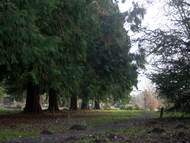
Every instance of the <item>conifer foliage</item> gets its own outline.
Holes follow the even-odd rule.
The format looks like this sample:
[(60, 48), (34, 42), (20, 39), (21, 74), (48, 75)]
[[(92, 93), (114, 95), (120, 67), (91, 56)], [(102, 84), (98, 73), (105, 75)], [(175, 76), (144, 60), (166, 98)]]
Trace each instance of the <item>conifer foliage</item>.
[[(6, 91), (11, 95), (18, 97), (22, 95), (26, 91), (26, 103), (25, 112), (42, 112), (40, 104), (40, 94), (49, 93), (49, 111), (53, 106), (56, 111), (59, 110), (57, 101), (58, 97), (58, 93), (64, 93), (64, 96), (72, 98), (71, 108), (77, 108), (77, 96), (83, 99), (85, 104), (91, 99), (101, 99), (102, 94), (107, 94), (111, 86), (117, 87), (119, 93), (129, 93), (132, 86), (137, 84), (137, 67), (143, 67), (143, 62), (138, 65), (132, 64), (136, 57), (141, 56), (129, 54), (131, 46), (128, 34), (123, 27), (127, 15), (128, 22), (132, 24), (136, 23), (136, 31), (145, 12), (135, 4), (136, 15), (134, 12), (128, 13), (120, 13), (117, 4), (109, 0), (96, 0), (98, 1), (88, 0), (79, 1), (73, 0), (42, 0), (38, 1), (34, 0), (5, 0), (0, 2), (0, 80), (3, 81)], [(133, 20), (138, 15), (142, 18), (135, 21)], [(118, 94), (112, 94), (113, 96)]]
[(189, 72), (190, 66), (189, 64), (190, 60), (190, 55), (189, 51), (190, 47), (190, 23), (189, 25), (190, 15), (190, 3), (185, 0), (171, 0), (167, 2), (168, 12), (168, 16), (169, 22), (168, 22), (171, 26), (164, 29), (158, 29), (154, 31), (146, 31), (148, 37), (146, 37), (142, 40), (146, 45), (150, 44), (148, 51), (149, 54), (154, 56), (154, 60), (152, 60), (152, 64), (157, 70), (157, 71), (149, 75), (150, 79), (157, 84), (157, 90), (160, 94), (160, 97), (164, 98), (171, 106), (167, 108), (171, 111), (180, 111), (189, 114), (190, 104), (190, 76)]

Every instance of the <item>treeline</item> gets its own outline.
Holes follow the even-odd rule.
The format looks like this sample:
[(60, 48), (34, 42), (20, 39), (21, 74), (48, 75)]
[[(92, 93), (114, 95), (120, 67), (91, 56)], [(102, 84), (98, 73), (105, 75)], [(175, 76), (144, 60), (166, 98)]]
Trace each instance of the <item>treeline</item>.
[(77, 111), (77, 98), (83, 99), (83, 103), (82, 107), (86, 108), (89, 100), (95, 100), (96, 106), (100, 100), (104, 100), (109, 98), (115, 101), (128, 97), (132, 87), (137, 85), (137, 68), (144, 68), (144, 55), (142, 50), (133, 55), (129, 53), (131, 46), (130, 38), (127, 31), (123, 27), (124, 23), (128, 22), (134, 32), (138, 31), (143, 17), (145, 13), (144, 9), (139, 7), (137, 3), (133, 3), (133, 7), (131, 11), (123, 13), (120, 12), (117, 3), (110, 0), (81, 0), (79, 1), (73, 0), (5, 0), (0, 2), (0, 80), (4, 87), (6, 93), (18, 100), (22, 99), (25, 92), (26, 96), (26, 105), (23, 112), (36, 112), (41, 113), (40, 96), (45, 93), (49, 96), (49, 106), (48, 110), (52, 110), (52, 106), (58, 112), (58, 100), (63, 97), (71, 99), (70, 108)]
[(168, 1), (161, 1), (164, 5), (163, 9), (165, 10), (165, 16), (164, 14), (165, 23), (158, 28), (154, 30), (148, 29), (143, 29), (144, 35), (137, 41), (142, 41), (138, 44), (143, 47), (147, 47), (147, 53), (150, 57), (150, 63), (155, 70), (148, 74), (147, 78), (148, 77), (152, 82), (156, 84), (157, 92), (160, 98), (164, 99), (165, 105), (165, 109), (168, 109), (168, 111), (182, 112), (185, 114), (190, 114), (190, 63), (190, 28), (190, 2), (186, 0), (170, 0)]

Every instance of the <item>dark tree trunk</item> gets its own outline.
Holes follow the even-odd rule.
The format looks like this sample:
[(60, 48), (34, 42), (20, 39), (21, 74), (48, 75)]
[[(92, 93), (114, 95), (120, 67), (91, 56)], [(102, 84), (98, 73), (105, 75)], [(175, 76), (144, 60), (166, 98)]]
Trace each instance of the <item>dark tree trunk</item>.
[(90, 109), (88, 102), (87, 105), (83, 100), (82, 104), (81, 109), (87, 110), (91, 110)]
[(76, 96), (71, 98), (70, 107), (71, 110), (77, 110), (77, 97)]
[(65, 107), (67, 102), (66, 102), (65, 98), (62, 102), (62, 107)]
[(95, 99), (95, 109), (100, 109), (99, 103), (99, 99), (97, 102)]
[(38, 113), (42, 113), (42, 109), (40, 103), (40, 87), (39, 83), (38, 85), (32, 85), (32, 83), (28, 83), (27, 88), (27, 95), (26, 104), (24, 110), (24, 112), (28, 113), (31, 112)]
[(86, 107), (86, 105), (83, 100), (81, 107), (81, 109), (85, 109)]
[(58, 106), (57, 97), (57, 93), (55, 89), (51, 88), (49, 91), (49, 105), (48, 109), (50, 112), (51, 110), (52, 112), (53, 106), (55, 111), (60, 111)]

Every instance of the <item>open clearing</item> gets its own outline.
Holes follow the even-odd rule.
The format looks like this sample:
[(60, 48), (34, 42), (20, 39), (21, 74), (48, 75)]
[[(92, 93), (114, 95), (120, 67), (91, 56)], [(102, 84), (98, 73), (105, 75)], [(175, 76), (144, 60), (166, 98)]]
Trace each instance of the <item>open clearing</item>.
[[(170, 117), (171, 115), (165, 114), (163, 119), (155, 118), (159, 116), (154, 114), (158, 112), (152, 112), (121, 110), (98, 110), (94, 111), (73, 111), (72, 113), (68, 111), (63, 111), (52, 116), (51, 113), (35, 114), (30, 114), (18, 113), (18, 111), (14, 113), (9, 111), (1, 111), (5, 113), (0, 115), (0, 129), (1, 127), (0, 136), (1, 142), (15, 140), (10, 142), (13, 143), (17, 142), (22, 143), (29, 142), (33, 143), (38, 142), (38, 143), (43, 142), (49, 143), (54, 142), (58, 143), (58, 142), (62, 143), (66, 142), (73, 143), (81, 143), (92, 142), (98, 143), (105, 142), (109, 143), (116, 142), (120, 143), (124, 142), (133, 143), (144, 143), (149, 142), (153, 143), (158, 142), (176, 143), (180, 142), (189, 143), (190, 141), (190, 119), (187, 117), (178, 117), (182, 115), (180, 114), (173, 115), (176, 117)], [(81, 125), (86, 128), (81, 130), (77, 128), (70, 129), (74, 125)], [(134, 113), (139, 112), (141, 113)]]
[(44, 112), (43, 114), (27, 114), (23, 113), (20, 111), (15, 111), (7, 110), (9, 111), (1, 110), (0, 119), (0, 142), (16, 139), (20, 137), (40, 135), (42, 131), (47, 130), (51, 131), (53, 133), (68, 132), (73, 125), (81, 125), (85, 126), (90, 127), (96, 126), (108, 123), (136, 117), (142, 115), (138, 113), (134, 113), (137, 111), (111, 110), (99, 110), (93, 111), (95, 110), (87, 111), (71, 111), (73, 112), (67, 111), (62, 111), (53, 115), (52, 114), (48, 112)]

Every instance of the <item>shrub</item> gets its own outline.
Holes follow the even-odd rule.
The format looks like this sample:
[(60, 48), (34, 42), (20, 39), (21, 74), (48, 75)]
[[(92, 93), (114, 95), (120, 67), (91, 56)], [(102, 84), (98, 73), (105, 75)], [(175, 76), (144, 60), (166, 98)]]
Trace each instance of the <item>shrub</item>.
[(125, 106), (126, 109), (124, 110), (133, 110), (133, 106), (131, 105)]
[(106, 110), (120, 110), (120, 108), (113, 108), (115, 109), (108, 108), (103, 109)]
[(140, 106), (136, 103), (135, 102), (134, 109), (135, 110), (140, 110)]
[(120, 105), (120, 110), (133, 110), (133, 106), (131, 105), (126, 105), (128, 106), (122, 105)]
[(104, 110), (106, 108), (110, 108), (110, 104), (108, 103), (107, 103), (103, 106)]
[(120, 107), (120, 110), (126, 110), (125, 105), (120, 105), (119, 109)]

